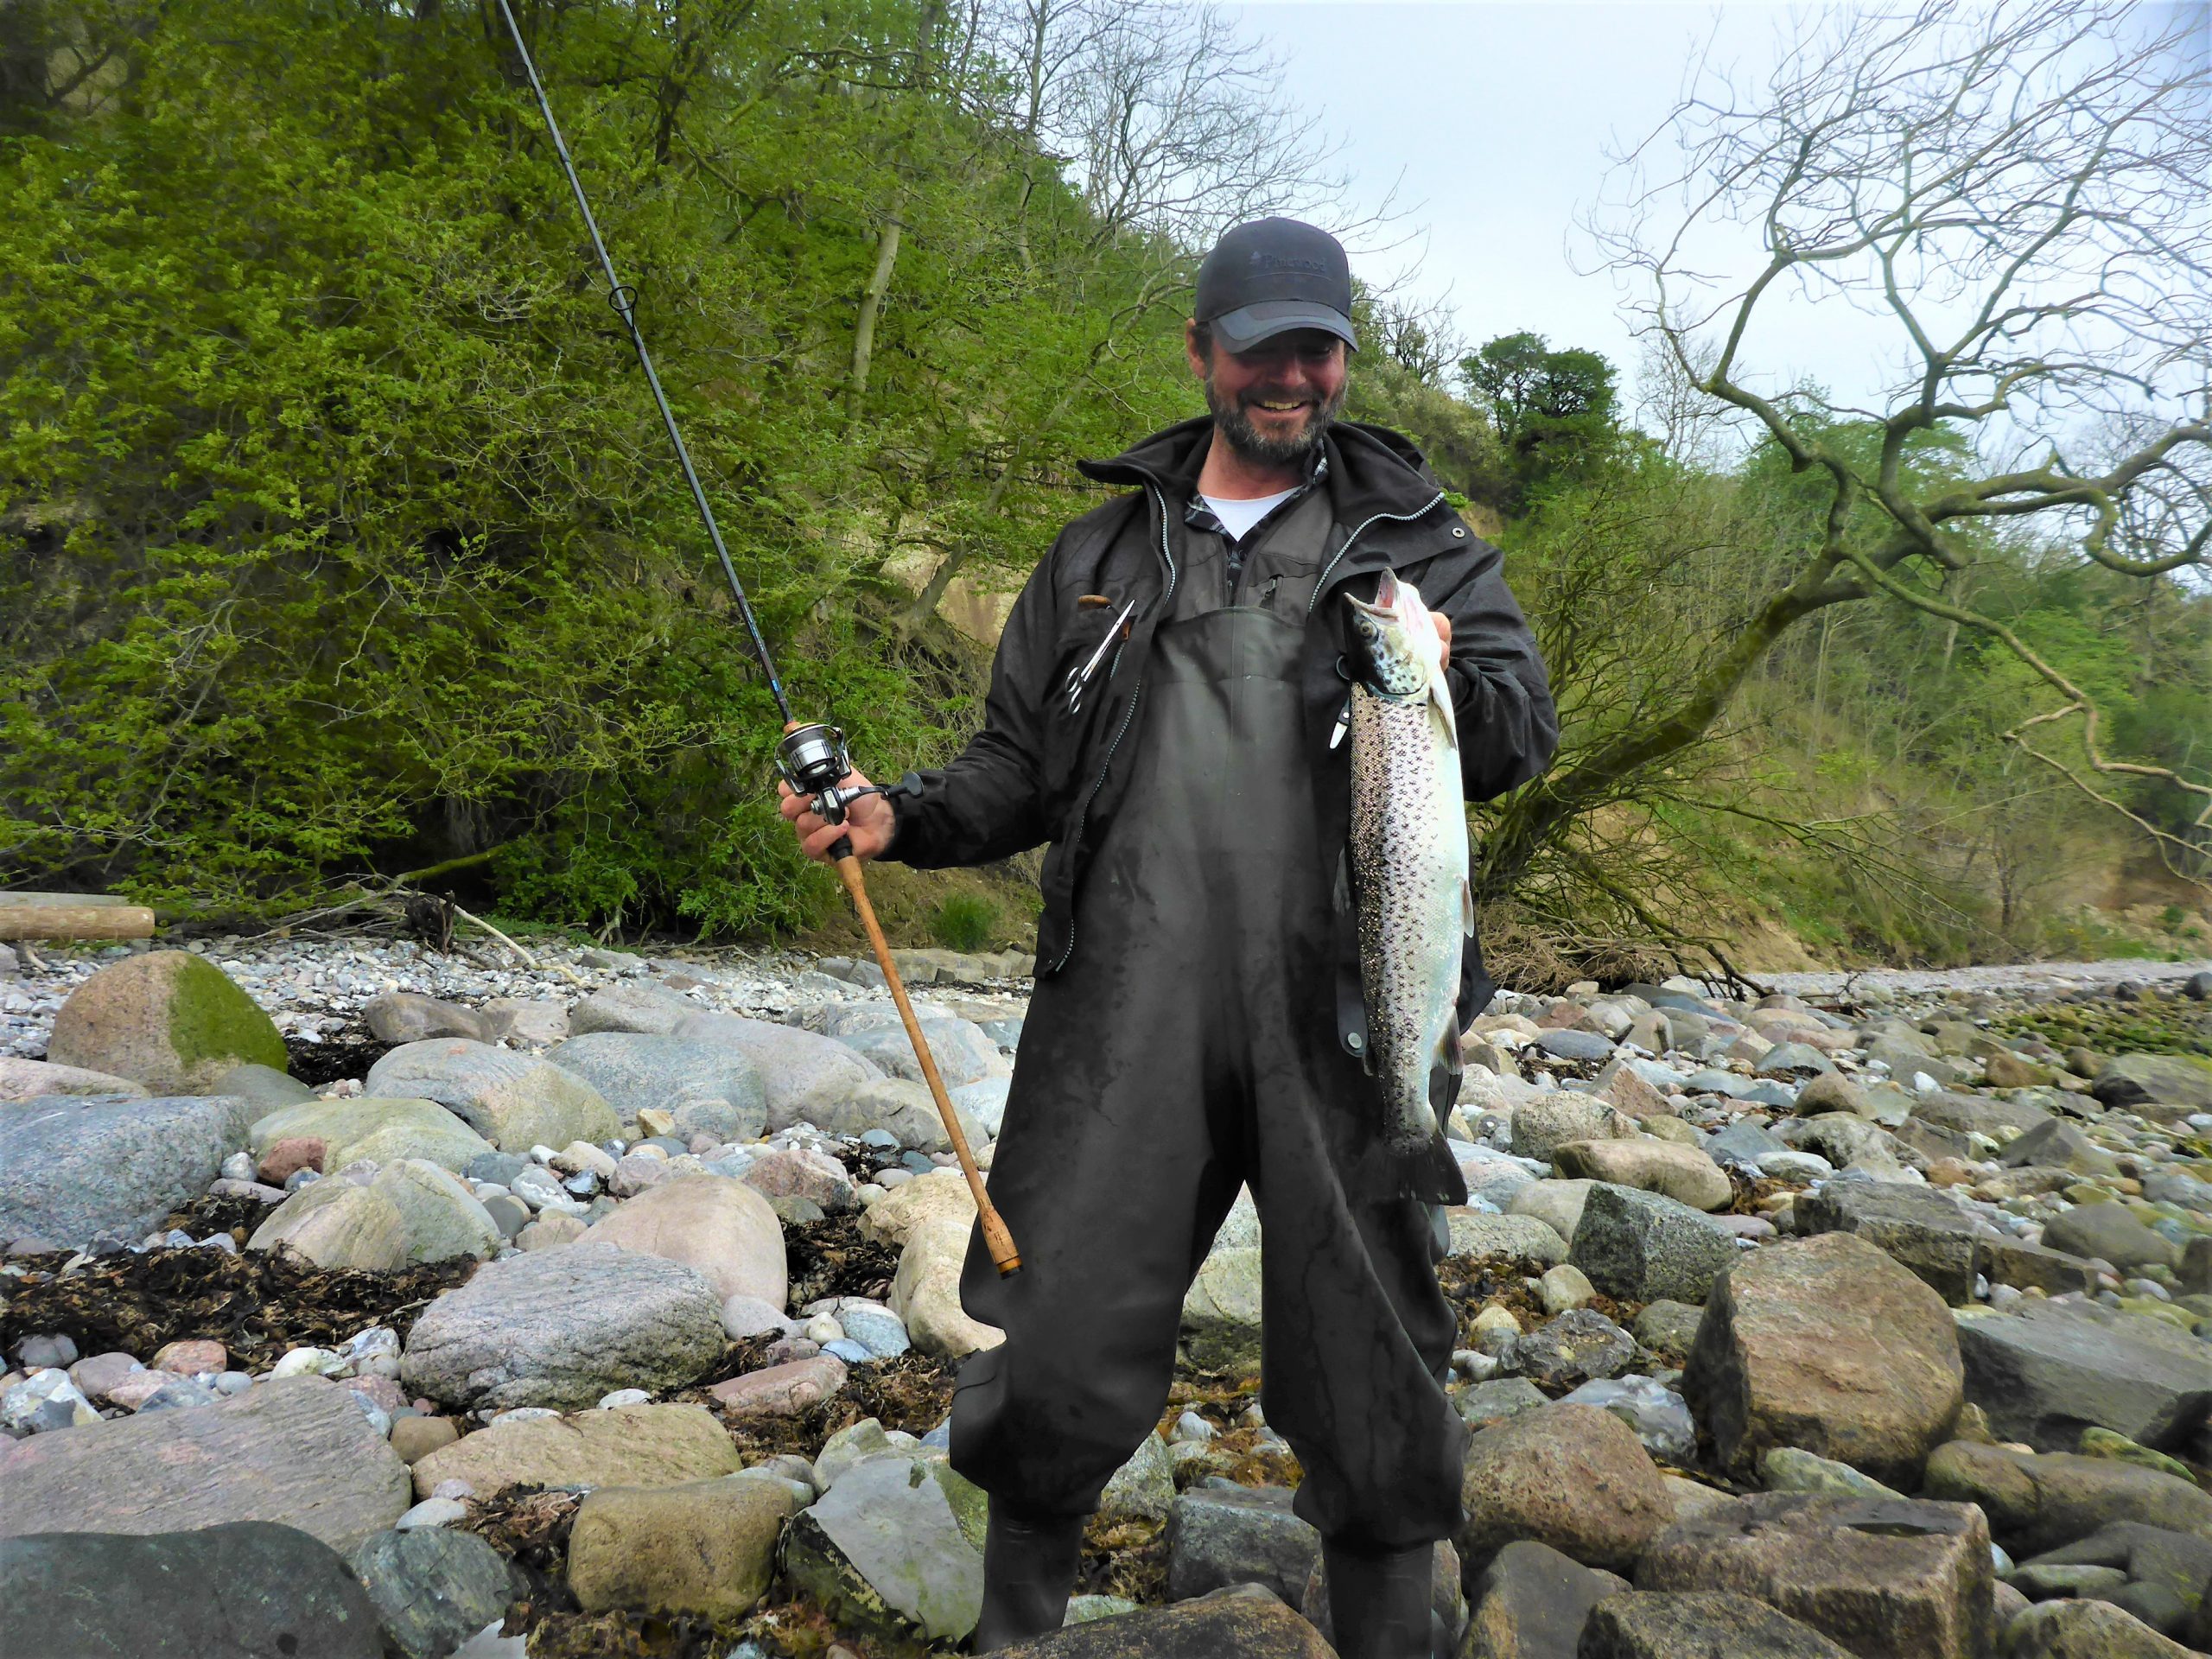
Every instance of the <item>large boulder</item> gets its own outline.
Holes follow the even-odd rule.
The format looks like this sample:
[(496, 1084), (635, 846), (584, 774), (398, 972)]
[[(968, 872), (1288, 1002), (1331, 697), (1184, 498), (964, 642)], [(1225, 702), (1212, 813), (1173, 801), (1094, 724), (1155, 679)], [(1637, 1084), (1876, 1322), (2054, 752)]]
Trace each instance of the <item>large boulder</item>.
[(632, 1198), (592, 1226), (582, 1242), (601, 1243), (683, 1263), (704, 1276), (715, 1289), (718, 1305), (734, 1295), (751, 1296), (782, 1307), (788, 1288), (785, 1248), (779, 1222), (767, 1198), (745, 1181), (711, 1174), (683, 1176)]
[(385, 1044), (400, 1045), (423, 1040), (457, 1037), (482, 1041), (494, 1039), (486, 1017), (474, 1008), (414, 993), (386, 992), (372, 998), (362, 1007), (361, 1015), (373, 1036)]
[(2181, 1247), (2146, 1226), (2118, 1202), (2078, 1205), (2047, 1223), (2043, 1239), (2047, 1246), (2080, 1257), (2102, 1259), (2125, 1273), (2133, 1273), (2149, 1266), (2172, 1269), (2179, 1265)]
[(628, 982), (605, 988), (582, 998), (569, 1013), (569, 1030), (579, 1034), (608, 1033), (670, 1036), (682, 1021), (703, 1011), (703, 1005), (668, 987), (646, 982)]
[(421, 1159), (455, 1173), (496, 1148), (455, 1115), (434, 1101), (417, 1098), (385, 1098), (372, 1095), (347, 1099), (316, 1099), (285, 1107), (257, 1118), (251, 1125), (251, 1146), (257, 1157), (282, 1140), (305, 1137), (322, 1140), (326, 1147), (325, 1166), (334, 1171), (359, 1160), (382, 1163), (404, 1159)]
[(680, 1136), (704, 1131), (726, 1141), (751, 1141), (764, 1135), (768, 1116), (766, 1094), (759, 1070), (747, 1056), (728, 1047), (669, 1036), (601, 1030), (571, 1038), (548, 1051), (543, 1058), (588, 1083), (603, 1096), (628, 1127), (635, 1124), (640, 1109), (659, 1109), (671, 1114)]
[(1599, 1291), (1614, 1299), (1643, 1302), (1666, 1300), (1702, 1304), (1717, 1278), (1734, 1263), (1740, 1251), (1735, 1240), (1700, 1211), (1661, 1194), (1603, 1182), (1592, 1182), (1573, 1239), (1569, 1259)]
[(979, 1215), (976, 1199), (963, 1172), (948, 1166), (923, 1173), (893, 1190), (867, 1208), (857, 1226), (863, 1239), (902, 1247), (911, 1234), (926, 1224), (940, 1221), (956, 1222), (964, 1230), (971, 1228)]
[(916, 1224), (908, 1230), (888, 1298), (889, 1306), (904, 1321), (912, 1347), (938, 1357), (957, 1359), (1003, 1340), (1003, 1332), (968, 1315), (960, 1300), (959, 1282), (974, 1224), (938, 1214)]
[(1560, 1552), (1531, 1540), (1508, 1543), (1476, 1580), (1469, 1592), (1470, 1620), (1463, 1650), (1466, 1659), (1573, 1659), (1592, 1608), (1629, 1589), (1625, 1581), (1611, 1573), (1584, 1567)]
[(385, 1630), (409, 1659), (448, 1659), (456, 1648), (503, 1615), (514, 1594), (505, 1560), (477, 1534), (440, 1527), (416, 1527), (377, 1534), (356, 1548), (346, 1563), (372, 1601)]
[(262, 1382), (245, 1394), (193, 1408), (158, 1411), (14, 1441), (0, 1440), (0, 1537), (50, 1531), (154, 1534), (242, 1521), (271, 1522), (302, 1529), (342, 1553), (390, 1526), (408, 1506), (408, 1467), (370, 1422), (351, 1392), (318, 1376), (294, 1376)]
[(1985, 1309), (1962, 1310), (1955, 1317), (1968, 1402), (1982, 1408), (1998, 1436), (2050, 1452), (2073, 1449), (2086, 1427), (2105, 1427), (2156, 1450), (2187, 1450), (2212, 1414), (2212, 1358), (2203, 1341), (2156, 1321), (2117, 1315), (2094, 1305), (2027, 1302), (2012, 1314)]
[(758, 1069), (767, 1103), (767, 1130), (773, 1133), (831, 1107), (861, 1086), (883, 1076), (880, 1067), (836, 1039), (792, 1027), (727, 1014), (698, 1012), (678, 1022), (674, 1035), (742, 1053)]
[(1674, 1516), (1656, 1466), (1630, 1427), (1609, 1413), (1591, 1406), (1561, 1403), (1519, 1413), (1472, 1436), (1464, 1462), (1462, 1491), (1465, 1522), (1455, 1540), (1466, 1573), (1479, 1574), (1504, 1546), (1521, 1538), (1542, 1542), (1586, 1566), (1620, 1569), (1632, 1566), (1650, 1538)]
[(615, 1608), (731, 1620), (749, 1612), (769, 1589), (784, 1522), (799, 1506), (791, 1486), (782, 1480), (744, 1473), (655, 1488), (601, 1487), (587, 1497), (576, 1514), (569, 1541), (567, 1569), (569, 1587), (588, 1613)]
[(1564, 1240), (1571, 1241), (1577, 1230), (1589, 1191), (1597, 1183), (1586, 1179), (1543, 1179), (1528, 1183), (1512, 1193), (1504, 1207), (1507, 1214), (1528, 1217), (1542, 1221)]
[(276, 1659), (290, 1654), (321, 1659), (383, 1659), (378, 1610), (330, 1545), (294, 1527), (263, 1522), (235, 1522), (136, 1536), (108, 1532), (48, 1532), (0, 1540), (0, 1602), (8, 1622), (0, 1649), (11, 1656), (131, 1656), (133, 1659)]
[(1712, 1211), (1726, 1206), (1733, 1192), (1727, 1176), (1702, 1148), (1645, 1137), (1630, 1140), (1588, 1140), (1565, 1143), (1554, 1149), (1554, 1164), (1563, 1177), (1588, 1179), (1660, 1193), (1701, 1211)]
[(2212, 1063), (2190, 1056), (2132, 1054), (2115, 1057), (2108, 1062), (2092, 1084), (2092, 1093), (2106, 1105), (2138, 1109), (2146, 1106), (2161, 1106), (2190, 1112), (2212, 1111)]
[(1530, 1260), (1547, 1268), (1567, 1260), (1568, 1244), (1548, 1224), (1528, 1215), (1495, 1215), (1478, 1211), (1470, 1206), (1450, 1206), (1446, 1211), (1450, 1255), (1478, 1259)]
[[(829, 1009), (823, 1024), (825, 1034), (845, 1044), (892, 1077), (924, 1082), (918, 1061), (894, 1004), (886, 1001), (838, 1005)], [(995, 1040), (974, 1022), (950, 1015), (918, 1010), (918, 1020), (944, 1084), (950, 1089), (1008, 1074), (1011, 1069)]]
[(932, 1642), (959, 1642), (975, 1629), (983, 1589), (982, 1547), (987, 1520), (986, 1496), (940, 1458), (896, 1453), (868, 1458), (844, 1472), (823, 1498), (793, 1519), (785, 1547), (785, 1569), (793, 1585), (845, 1622), (894, 1640), (912, 1628)]
[(2067, 1600), (2049, 1602), (2020, 1611), (2005, 1628), (2007, 1659), (2202, 1659), (2201, 1653), (2170, 1640), (2124, 1610), (2105, 1600)]
[(1647, 1592), (1618, 1595), (1597, 1605), (1590, 1615), (1579, 1649), (1565, 1650), (1578, 1659), (1850, 1659), (1849, 1651), (1815, 1630), (1746, 1595), (1727, 1591), (1705, 1592)]
[(671, 1389), (689, 1384), (720, 1357), (723, 1343), (720, 1298), (706, 1277), (681, 1263), (600, 1242), (579, 1243), (527, 1253), (486, 1264), (466, 1284), (434, 1300), (412, 1327), (402, 1365), (408, 1389), (455, 1408), (502, 1409), (519, 1406), (582, 1408), (620, 1389)]
[(664, 1487), (737, 1473), (743, 1461), (735, 1442), (711, 1412), (698, 1404), (637, 1405), (556, 1418), (525, 1418), (499, 1422), (429, 1452), (411, 1465), (415, 1492), (426, 1498), (443, 1482), (459, 1479), (486, 1498), (509, 1486)]
[(2158, 1470), (2113, 1459), (2066, 1454), (2036, 1454), (1961, 1440), (1941, 1446), (1926, 1465), (1925, 1490), (1929, 1496), (1979, 1505), (1997, 1540), (2018, 1557), (2034, 1554), (2075, 1541), (2119, 1521), (2134, 1522), (2212, 1538), (2212, 1497), (2191, 1483)]
[(1939, 1189), (1909, 1183), (1830, 1181), (1820, 1192), (1802, 1194), (1792, 1205), (1795, 1228), (1800, 1235), (1853, 1234), (1876, 1246), (1913, 1273), (1952, 1306), (1971, 1302), (1975, 1291), (1978, 1227), (1956, 1202)]
[(1299, 1605), (1320, 1549), (1319, 1533), (1293, 1510), (1294, 1492), (1282, 1487), (1192, 1488), (1175, 1499), (1166, 1528), (1168, 1599), (1185, 1600), (1235, 1584), (1258, 1582), (1293, 1605)]
[(162, 950), (124, 958), (93, 974), (70, 994), (56, 1015), (46, 1056), (50, 1062), (130, 1077), (157, 1094), (182, 1096), (203, 1092), (242, 1061), (284, 1069), (289, 1058), (283, 1039), (270, 1018), (229, 976), (199, 956), (182, 950)]
[(578, 1140), (597, 1143), (620, 1136), (622, 1124), (605, 1099), (584, 1080), (542, 1058), (463, 1039), (415, 1042), (390, 1051), (372, 1067), (364, 1085), (366, 1096), (424, 1098), (442, 1104), (503, 1152), (524, 1153), (540, 1143), (559, 1148)]
[(1209, 1370), (1256, 1372), (1261, 1361), (1262, 1282), (1261, 1247), (1217, 1245), (1208, 1252), (1185, 1292), (1179, 1327), (1182, 1349), (1190, 1363)]
[(1993, 1567), (1987, 1527), (1973, 1505), (1897, 1500), (1828, 1498), (1761, 1493), (1674, 1523), (1652, 1540), (1637, 1567), (1639, 1591), (1721, 1591), (1744, 1594), (1815, 1629), (1861, 1659), (1985, 1659), (1993, 1638)]
[(401, 1211), (384, 1194), (346, 1180), (324, 1179), (299, 1189), (271, 1211), (248, 1240), (248, 1249), (261, 1252), (289, 1248), (319, 1268), (327, 1270), (391, 1271), (405, 1264), (410, 1258), (408, 1224)]
[(1744, 1477), (1755, 1471), (1761, 1454), (1773, 1446), (1796, 1446), (1849, 1464), (1894, 1485), (1914, 1481), (1930, 1449), (1948, 1434), (1963, 1402), (1963, 1371), (1951, 1318), (1940, 1296), (1875, 1247), (1850, 1234), (1834, 1234), (1764, 1248), (1739, 1261), (1715, 1284), (1685, 1370), (1682, 1389), (1723, 1465)]
[[(925, 1084), (895, 1076), (861, 1084), (845, 1096), (817, 1103), (808, 1113), (809, 1120), (826, 1133), (857, 1137), (874, 1128), (893, 1135), (902, 1147), (927, 1152), (950, 1149), (951, 1145), (934, 1097)], [(950, 1091), (950, 1096), (971, 1150), (991, 1140), (1002, 1114), (1007, 1079), (991, 1078)], [(996, 1089), (996, 1115), (975, 1111), (982, 1090)]]
[(162, 1097), (54, 1096), (0, 1107), (0, 1240), (34, 1236), (53, 1245), (82, 1247), (100, 1231), (114, 1232), (134, 1243), (175, 1209), (205, 1193), (228, 1154), (245, 1143), (245, 1103), (230, 1097)]
[(405, 1225), (407, 1261), (416, 1262), (437, 1262), (463, 1255), (488, 1259), (504, 1241), (499, 1225), (483, 1204), (451, 1173), (431, 1160), (404, 1158), (384, 1165), (375, 1178), (370, 1189), (397, 1210)]

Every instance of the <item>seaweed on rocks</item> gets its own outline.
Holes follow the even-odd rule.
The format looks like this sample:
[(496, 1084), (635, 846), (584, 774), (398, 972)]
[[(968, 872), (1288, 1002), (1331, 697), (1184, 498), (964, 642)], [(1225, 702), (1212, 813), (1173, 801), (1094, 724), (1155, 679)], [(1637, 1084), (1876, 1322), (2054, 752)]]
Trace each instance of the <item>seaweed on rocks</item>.
[(860, 1232), (858, 1213), (844, 1213), (785, 1227), (789, 1287), (787, 1306), (797, 1309), (822, 1298), (851, 1296), (879, 1300), (887, 1294), (899, 1265), (899, 1247), (868, 1238)]
[(9, 1349), (32, 1332), (67, 1334), (86, 1355), (120, 1351), (145, 1361), (168, 1341), (195, 1338), (221, 1340), (237, 1370), (263, 1370), (292, 1346), (335, 1346), (368, 1325), (385, 1325), (404, 1337), (421, 1312), (435, 1295), (462, 1282), (479, 1264), (467, 1256), (388, 1272), (321, 1269), (289, 1250), (234, 1255), (213, 1248), (126, 1251), (92, 1260), (65, 1274), (61, 1255), (23, 1259), (30, 1272), (10, 1281), (0, 1310), (0, 1345)]
[(344, 1035), (308, 1043), (288, 1038), (288, 1071), (293, 1078), (311, 1089), (320, 1089), (339, 1081), (365, 1079), (371, 1067), (398, 1045), (384, 1042), (364, 1032), (355, 1035)]
[(956, 1368), (952, 1363), (912, 1350), (889, 1358), (849, 1367), (844, 1387), (836, 1394), (795, 1414), (729, 1413), (706, 1390), (712, 1382), (764, 1368), (766, 1351), (777, 1338), (764, 1335), (729, 1344), (721, 1363), (704, 1379), (673, 1398), (707, 1406), (716, 1412), (748, 1462), (789, 1452), (811, 1459), (832, 1433), (872, 1416), (887, 1430), (898, 1429), (919, 1436), (943, 1422), (950, 1411)]
[(251, 1196), (227, 1197), (209, 1193), (200, 1196), (171, 1213), (163, 1223), (164, 1230), (182, 1230), (200, 1240), (215, 1234), (228, 1234), (241, 1247), (276, 1207)]

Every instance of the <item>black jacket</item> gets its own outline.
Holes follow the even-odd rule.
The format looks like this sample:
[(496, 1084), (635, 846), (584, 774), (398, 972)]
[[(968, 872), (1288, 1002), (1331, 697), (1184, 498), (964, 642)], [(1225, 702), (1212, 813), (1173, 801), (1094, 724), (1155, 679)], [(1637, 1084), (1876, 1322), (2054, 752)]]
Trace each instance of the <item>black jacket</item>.
[[(947, 767), (922, 774), (922, 793), (896, 799), (897, 830), (887, 856), (924, 868), (993, 861), (1046, 842), (1037, 972), (1057, 972), (1077, 947), (1074, 906), (1086, 861), (1111, 819), (1127, 767), (1112, 762), (1135, 735), (1151, 636), (1177, 582), (1177, 525), (1211, 441), (1211, 421), (1203, 417), (1166, 429), (1109, 461), (1081, 463), (1086, 477), (1137, 487), (1078, 518), (1065, 529), (1016, 599), (997, 649), (982, 729)], [(1452, 512), (1424, 458), (1405, 438), (1381, 428), (1341, 422), (1326, 437), (1332, 548), (1310, 607), (1305, 662), (1308, 749), (1321, 842), (1338, 867), (1317, 874), (1340, 897), (1338, 962), (1339, 1038), (1353, 1053), (1364, 1052), (1365, 1025), (1344, 855), (1350, 816), (1349, 749), (1328, 747), (1347, 692), (1337, 663), (1350, 644), (1344, 606), (1327, 602), (1348, 586), (1369, 598), (1386, 565), (1416, 585), (1428, 607), (1448, 616), (1453, 631), (1449, 664), (1467, 798), (1484, 800), (1540, 774), (1557, 747), (1557, 715), (1535, 642), (1501, 574), (1501, 555)], [(1074, 715), (1063, 690), (1071, 670), (1090, 660), (1128, 601), (1137, 601), (1126, 640), (1109, 650)], [(1471, 941), (1462, 975), (1462, 1022), (1486, 1004), (1492, 988)], [(1109, 605), (1078, 605), (1080, 595), (1105, 595)]]

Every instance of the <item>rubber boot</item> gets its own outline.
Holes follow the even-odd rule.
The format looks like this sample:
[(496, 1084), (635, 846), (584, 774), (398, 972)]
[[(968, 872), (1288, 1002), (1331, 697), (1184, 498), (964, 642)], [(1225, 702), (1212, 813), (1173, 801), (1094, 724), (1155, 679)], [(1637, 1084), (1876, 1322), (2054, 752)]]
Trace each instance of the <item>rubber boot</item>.
[(1331, 1619), (1338, 1659), (1430, 1659), (1433, 1641), (1431, 1609), (1434, 1552), (1433, 1544), (1378, 1556), (1355, 1554), (1324, 1540), (1323, 1549)]
[(984, 1592), (971, 1652), (982, 1655), (1058, 1630), (1063, 1624), (1077, 1573), (1087, 1516), (1027, 1516), (991, 1496), (984, 1552)]

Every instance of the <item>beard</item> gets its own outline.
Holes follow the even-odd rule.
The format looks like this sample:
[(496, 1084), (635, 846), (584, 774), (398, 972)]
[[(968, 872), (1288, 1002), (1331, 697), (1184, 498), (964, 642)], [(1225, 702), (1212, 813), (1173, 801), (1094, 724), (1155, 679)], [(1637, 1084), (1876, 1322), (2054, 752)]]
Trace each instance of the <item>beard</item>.
[(1325, 402), (1313, 406), (1302, 428), (1293, 435), (1276, 437), (1263, 434), (1254, 423), (1248, 411), (1249, 404), (1266, 400), (1256, 393), (1247, 393), (1234, 402), (1219, 392), (1210, 368), (1203, 383), (1206, 401), (1217, 429), (1240, 459), (1255, 465), (1278, 467), (1301, 464), (1317, 449), (1344, 405), (1348, 385), (1342, 385)]

